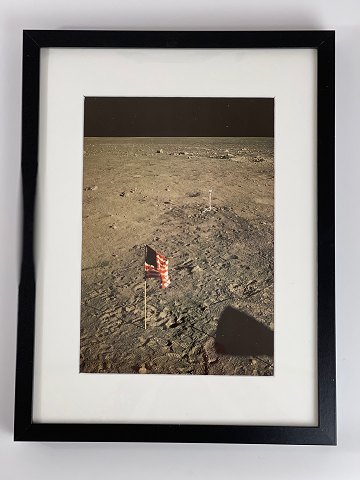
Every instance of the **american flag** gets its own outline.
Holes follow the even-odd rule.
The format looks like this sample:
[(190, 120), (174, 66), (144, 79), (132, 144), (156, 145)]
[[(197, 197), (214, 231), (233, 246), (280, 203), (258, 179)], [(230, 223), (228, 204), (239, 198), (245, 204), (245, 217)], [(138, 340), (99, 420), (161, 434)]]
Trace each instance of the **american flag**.
[(168, 262), (167, 258), (154, 250), (150, 247), (146, 245), (145, 250), (145, 278), (158, 278), (161, 283), (161, 288), (167, 288), (170, 284), (168, 272)]

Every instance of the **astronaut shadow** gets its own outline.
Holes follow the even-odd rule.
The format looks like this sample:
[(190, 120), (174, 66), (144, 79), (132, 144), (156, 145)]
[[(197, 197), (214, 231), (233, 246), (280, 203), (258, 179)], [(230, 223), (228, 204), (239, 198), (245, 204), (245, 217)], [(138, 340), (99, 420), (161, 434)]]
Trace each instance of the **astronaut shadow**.
[(247, 356), (264, 355), (273, 356), (274, 352), (274, 332), (247, 313), (229, 306), (222, 311), (218, 324), (215, 339), (215, 348), (218, 354), (225, 354), (241, 356)]

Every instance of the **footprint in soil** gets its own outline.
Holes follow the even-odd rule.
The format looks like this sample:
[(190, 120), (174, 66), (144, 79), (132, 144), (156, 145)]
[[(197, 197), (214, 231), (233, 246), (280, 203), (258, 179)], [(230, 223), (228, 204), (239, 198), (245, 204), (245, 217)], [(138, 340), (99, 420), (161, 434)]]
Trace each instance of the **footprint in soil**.
[(175, 320), (177, 319), (172, 319), (168, 320), (165, 324), (165, 327), (168, 328), (176, 328), (178, 325), (177, 321)]

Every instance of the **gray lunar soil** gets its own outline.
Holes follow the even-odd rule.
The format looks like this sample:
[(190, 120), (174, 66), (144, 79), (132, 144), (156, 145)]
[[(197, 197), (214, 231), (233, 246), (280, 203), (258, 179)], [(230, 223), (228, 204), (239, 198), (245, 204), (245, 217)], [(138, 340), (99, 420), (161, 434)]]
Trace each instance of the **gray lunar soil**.
[[(273, 315), (274, 155), (273, 138), (89, 138), (84, 139), (83, 240), (80, 363), (80, 372), (218, 375), (273, 375)], [(171, 286), (162, 290), (157, 279), (147, 279), (147, 329), (144, 328), (144, 248), (146, 244), (168, 258)], [(209, 210), (209, 189), (212, 189), (212, 209)]]

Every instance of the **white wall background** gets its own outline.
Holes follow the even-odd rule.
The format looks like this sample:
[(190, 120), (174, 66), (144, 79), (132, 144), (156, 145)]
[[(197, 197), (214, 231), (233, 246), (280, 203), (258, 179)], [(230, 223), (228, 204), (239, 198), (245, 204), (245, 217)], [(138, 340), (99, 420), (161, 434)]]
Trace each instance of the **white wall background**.
[[(30, 480), (119, 478), (226, 479), (244, 478), (257, 479), (357, 479), (360, 475), (360, 411), (359, 360), (360, 322), (357, 315), (360, 305), (359, 281), (360, 257), (359, 251), (360, 217), (357, 208), (360, 202), (360, 163), (357, 157), (359, 130), (360, 93), (360, 3), (356, 0), (185, 0), (178, 1), (156, 0), (103, 0), (99, 2), (92, 0), (2, 0), (0, 7), (1, 40), (0, 47), (0, 297), (0, 478), (5, 480), (26, 478)], [(20, 192), (21, 45), (23, 28), (32, 29), (84, 28), (128, 29), (335, 29), (337, 33), (337, 102), (337, 334), (338, 358), (338, 447), (326, 447), (126, 444), (40, 444), (12, 443), (12, 432), (18, 272), (19, 268)]]

